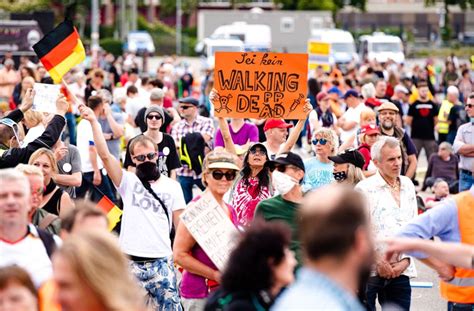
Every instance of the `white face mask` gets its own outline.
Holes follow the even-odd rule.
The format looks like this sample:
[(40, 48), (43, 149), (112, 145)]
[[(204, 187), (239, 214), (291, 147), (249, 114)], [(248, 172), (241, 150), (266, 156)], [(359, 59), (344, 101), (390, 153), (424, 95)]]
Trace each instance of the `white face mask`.
[(284, 195), (291, 191), (293, 187), (297, 184), (297, 181), (290, 176), (276, 170), (272, 173), (272, 178), (273, 184), (276, 190), (279, 194)]

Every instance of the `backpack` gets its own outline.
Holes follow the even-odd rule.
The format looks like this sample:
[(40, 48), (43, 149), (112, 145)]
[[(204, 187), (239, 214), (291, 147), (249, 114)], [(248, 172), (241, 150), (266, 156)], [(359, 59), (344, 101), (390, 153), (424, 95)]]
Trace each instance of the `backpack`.
[(39, 239), (40, 238), (44, 245), (49, 258), (51, 258), (53, 254), (57, 247), (56, 242), (54, 239), (53, 235), (42, 229), (36, 228), (38, 235)]

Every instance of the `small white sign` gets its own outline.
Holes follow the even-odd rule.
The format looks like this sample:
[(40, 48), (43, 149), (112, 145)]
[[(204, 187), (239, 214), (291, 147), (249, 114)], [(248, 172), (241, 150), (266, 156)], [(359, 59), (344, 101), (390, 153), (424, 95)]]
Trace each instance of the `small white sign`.
[(43, 112), (56, 113), (56, 102), (60, 93), (60, 85), (48, 84), (39, 83), (35, 83), (34, 88), (35, 94), (33, 102), (32, 110), (37, 111)]
[(226, 213), (209, 192), (205, 192), (198, 201), (187, 206), (185, 210), (180, 216), (181, 220), (186, 226), (188, 230), (219, 270), (223, 270), (231, 252), (235, 245), (238, 232)]

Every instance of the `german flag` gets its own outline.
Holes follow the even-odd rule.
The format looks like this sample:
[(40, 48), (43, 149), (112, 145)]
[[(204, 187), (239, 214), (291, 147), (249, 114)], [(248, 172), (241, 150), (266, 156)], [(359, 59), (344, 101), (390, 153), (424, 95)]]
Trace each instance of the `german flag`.
[(71, 20), (65, 20), (54, 29), (43, 37), (40, 41), (33, 46), (33, 48), (41, 62), (47, 70), (55, 83), (60, 83), (63, 76), (65, 74), (73, 67), (81, 63), (85, 58), (85, 51), (77, 31)]
[(120, 217), (123, 213), (121, 209), (117, 206), (105, 195), (103, 195), (103, 196), (99, 202), (97, 203), (97, 207), (98, 207), (107, 215), (108, 221), (108, 226), (109, 231), (112, 231), (120, 220)]

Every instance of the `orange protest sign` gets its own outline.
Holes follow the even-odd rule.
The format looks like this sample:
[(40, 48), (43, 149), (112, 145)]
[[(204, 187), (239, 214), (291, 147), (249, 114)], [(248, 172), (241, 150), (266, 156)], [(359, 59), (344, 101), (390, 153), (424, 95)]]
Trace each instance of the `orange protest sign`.
[(215, 56), (215, 63), (214, 82), (218, 95), (213, 103), (216, 116), (223, 117), (266, 119), (271, 118), (298, 119), (306, 119), (306, 114), (303, 109), (307, 92), (308, 54), (293, 54), (258, 52), (217, 52)]

